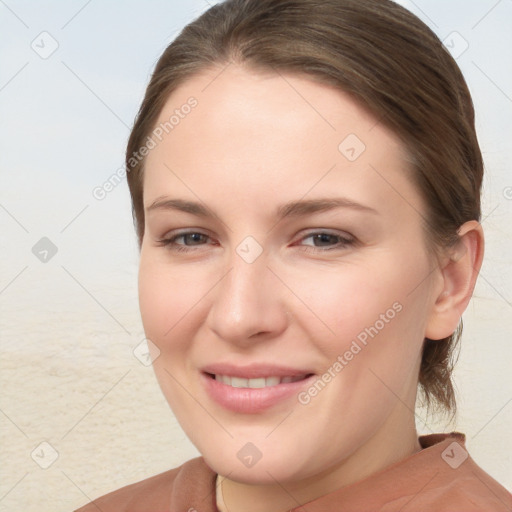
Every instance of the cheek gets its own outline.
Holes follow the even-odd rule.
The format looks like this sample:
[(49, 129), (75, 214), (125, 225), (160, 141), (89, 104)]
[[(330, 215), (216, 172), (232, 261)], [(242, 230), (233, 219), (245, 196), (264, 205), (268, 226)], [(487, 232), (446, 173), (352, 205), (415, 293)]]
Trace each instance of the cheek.
[(331, 272), (310, 273), (311, 278), (306, 279), (302, 278), (295, 289), (308, 311), (302, 318), (308, 318), (310, 332), (316, 326), (318, 333), (322, 332), (321, 340), (325, 340), (326, 346), (335, 347), (336, 340), (343, 340), (347, 341), (355, 337), (366, 328), (377, 323), (379, 327), (382, 314), (386, 320), (395, 318), (397, 310), (404, 301), (406, 287), (404, 282), (407, 278), (390, 268), (385, 274), (379, 266), (362, 265), (358, 266), (354, 265), (343, 268), (333, 268)]
[(180, 382), (185, 382), (187, 369), (188, 351), (192, 349), (190, 341), (194, 335), (193, 330), (194, 322), (197, 322), (197, 315), (201, 314), (200, 307), (199, 292), (197, 283), (193, 286), (187, 285), (187, 279), (183, 272), (177, 272), (161, 262), (146, 255), (141, 255), (139, 271), (139, 301), (141, 316), (146, 337), (156, 346), (154, 350), (157, 354), (153, 361), (153, 369), (163, 393), (172, 410), (178, 412), (187, 409), (190, 405), (187, 393), (183, 394)]
[[(375, 427), (387, 416), (394, 406), (398, 396), (407, 404), (417, 387), (417, 366), (423, 340), (425, 310), (424, 305), (424, 290), (410, 293), (415, 284), (412, 276), (417, 275), (413, 265), (404, 260), (402, 264), (385, 267), (388, 272), (383, 272), (380, 265), (348, 268), (343, 272), (335, 272), (304, 285), (303, 293), (308, 296), (310, 306), (334, 333), (330, 332), (320, 321), (309, 314), (310, 323), (303, 321), (302, 327), (314, 341), (316, 350), (321, 352), (324, 365), (321, 379), (326, 381), (325, 391), (318, 392), (311, 388), (299, 398), (310, 405), (312, 415), (334, 426), (330, 432), (335, 439), (350, 432), (356, 438)], [(351, 424), (340, 428), (340, 423), (349, 414), (352, 419)]]
[(166, 311), (172, 310), (173, 305), (167, 293), (166, 294), (165, 278), (159, 278), (158, 273), (142, 260), (139, 270), (139, 303), (142, 320), (146, 335), (150, 339), (161, 349), (160, 340), (168, 328)]
[[(311, 274), (315, 279), (302, 279), (296, 291), (307, 307), (299, 321), (312, 338), (328, 362), (333, 362), (348, 350), (358, 353), (357, 360), (362, 361), (375, 357), (374, 364), (379, 363), (379, 356), (385, 359), (401, 357), (406, 363), (416, 358), (422, 344), (428, 309), (428, 283), (423, 281), (428, 274), (428, 261), (418, 254), (416, 258), (410, 251), (401, 253), (386, 253), (373, 257), (368, 262)], [(358, 346), (364, 350), (359, 351)]]
[(172, 348), (177, 350), (176, 341), (179, 337), (174, 334), (180, 331), (194, 313), (194, 304), (198, 302), (198, 286), (187, 286), (184, 278), (159, 263), (148, 258), (141, 257), (139, 272), (139, 301), (141, 316), (146, 336), (163, 352), (168, 351)]

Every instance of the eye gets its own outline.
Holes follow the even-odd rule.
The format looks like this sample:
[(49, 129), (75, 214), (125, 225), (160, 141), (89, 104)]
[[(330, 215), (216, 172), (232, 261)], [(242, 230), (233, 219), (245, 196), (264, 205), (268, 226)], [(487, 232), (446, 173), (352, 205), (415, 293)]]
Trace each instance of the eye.
[[(302, 250), (309, 251), (324, 252), (322, 251), (341, 249), (348, 247), (356, 243), (356, 239), (346, 234), (334, 233), (323, 231), (312, 232), (300, 239), (298, 243), (294, 244), (302, 247)], [(156, 241), (157, 245), (166, 247), (170, 250), (180, 252), (193, 252), (195, 247), (206, 245), (209, 243), (215, 244), (209, 236), (201, 232), (193, 231), (188, 231), (179, 233), (160, 239)]]
[(174, 251), (180, 251), (184, 252), (193, 251), (193, 247), (203, 245), (211, 238), (204, 233), (192, 231), (182, 232), (169, 237), (157, 240), (157, 246), (164, 246)]
[(305, 251), (316, 250), (324, 251), (326, 250), (341, 249), (355, 244), (356, 239), (347, 235), (342, 235), (338, 233), (334, 233), (323, 231), (317, 231), (309, 234), (301, 239), (302, 242), (309, 240), (309, 243), (304, 243), (303, 247)]

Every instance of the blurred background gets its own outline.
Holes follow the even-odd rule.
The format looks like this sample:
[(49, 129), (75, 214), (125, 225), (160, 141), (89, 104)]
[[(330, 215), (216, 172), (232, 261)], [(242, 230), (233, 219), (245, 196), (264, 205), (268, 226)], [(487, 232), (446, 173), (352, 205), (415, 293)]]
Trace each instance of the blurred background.
[[(147, 354), (137, 300), (137, 247), (123, 165), (125, 144), (151, 72), (159, 55), (183, 27), (215, 2), (203, 0), (47, 1), (0, 0), (0, 223), (0, 282), (1, 374), (0, 425), (1, 432), (0, 511), (69, 511), (104, 493), (171, 468), (198, 454), (175, 420), (158, 387)], [(464, 73), (474, 99), (478, 133), (486, 165), (483, 199), (483, 226), (486, 233), (486, 256), (473, 299), (464, 315), (464, 338), (455, 377), (460, 414), (452, 424), (427, 418), (422, 411), (417, 412), (420, 433), (456, 430), (466, 433), (469, 452), (480, 466), (506, 487), (512, 490), (512, 374), (512, 271), (512, 63), (510, 59), (512, 6), (511, 0), (406, 0), (399, 2), (425, 21), (448, 46)]]

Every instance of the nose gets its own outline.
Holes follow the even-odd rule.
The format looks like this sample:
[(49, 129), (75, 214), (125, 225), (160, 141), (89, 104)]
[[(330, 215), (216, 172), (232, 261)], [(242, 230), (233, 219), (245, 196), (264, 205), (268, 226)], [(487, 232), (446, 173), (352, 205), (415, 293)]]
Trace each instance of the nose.
[(283, 286), (272, 271), (268, 268), (266, 259), (263, 254), (255, 262), (247, 263), (238, 254), (234, 253), (231, 259), (230, 271), (224, 276), (212, 292), (212, 302), (207, 318), (207, 325), (218, 337), (231, 343), (241, 345), (249, 345), (257, 341), (267, 340), (278, 336), (286, 329), (289, 319), (285, 302), (286, 296)]

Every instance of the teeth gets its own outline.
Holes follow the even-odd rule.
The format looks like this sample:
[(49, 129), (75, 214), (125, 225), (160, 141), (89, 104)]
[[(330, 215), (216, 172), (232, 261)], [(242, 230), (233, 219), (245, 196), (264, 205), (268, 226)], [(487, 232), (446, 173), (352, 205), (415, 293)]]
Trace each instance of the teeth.
[(275, 386), (281, 383), (281, 379), (278, 377), (269, 377), (265, 379), (266, 386), (270, 387), (271, 386)]
[(234, 387), (238, 388), (249, 387), (248, 384), (248, 379), (233, 377), (231, 379), (231, 386)]
[(236, 377), (232, 377), (225, 375), (215, 375), (215, 380), (236, 388), (248, 388), (255, 389), (275, 386), (284, 383), (289, 383), (298, 381), (304, 379), (307, 375), (301, 375), (293, 377), (289, 376), (283, 377), (274, 376), (249, 379)]

